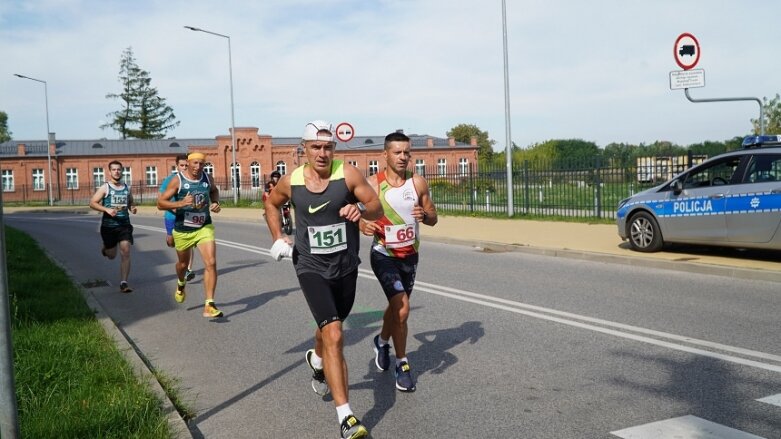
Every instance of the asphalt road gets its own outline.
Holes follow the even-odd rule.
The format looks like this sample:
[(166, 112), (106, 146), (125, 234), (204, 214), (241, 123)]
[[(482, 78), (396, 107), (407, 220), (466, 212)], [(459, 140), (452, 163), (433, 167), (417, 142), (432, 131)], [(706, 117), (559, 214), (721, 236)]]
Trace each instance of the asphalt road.
[[(409, 395), (395, 391), (392, 373), (374, 370), (372, 345), (386, 301), (368, 266), (368, 241), (363, 242), (357, 301), (346, 324), (345, 351), (350, 370), (350, 404), (376, 438), (451, 438), (474, 437), (573, 438), (704, 438), (781, 437), (781, 350), (778, 283), (519, 253), (478, 251), (471, 247), (424, 241), (410, 319), (409, 358), (418, 378), (418, 391)], [(17, 213), (5, 215), (5, 222), (30, 234), (81, 283), (106, 279), (112, 286), (91, 290), (103, 307), (155, 367), (180, 380), (184, 396), (199, 413), (190, 426), (194, 437), (221, 438), (297, 437), (338, 438), (337, 416), (329, 398), (321, 399), (309, 387), (310, 374), (303, 358), (312, 341), (314, 326), (289, 261), (275, 262), (268, 256), (270, 236), (260, 223), (219, 221), (217, 225), (219, 279), (216, 299), (226, 318), (212, 321), (200, 317), (203, 302), (199, 260), (196, 256), (197, 276), (183, 305), (174, 302), (174, 252), (165, 246), (160, 217), (132, 217), (136, 227), (131, 284), (136, 290), (128, 295), (118, 293), (119, 261), (108, 261), (99, 254), (98, 218), (94, 215)]]

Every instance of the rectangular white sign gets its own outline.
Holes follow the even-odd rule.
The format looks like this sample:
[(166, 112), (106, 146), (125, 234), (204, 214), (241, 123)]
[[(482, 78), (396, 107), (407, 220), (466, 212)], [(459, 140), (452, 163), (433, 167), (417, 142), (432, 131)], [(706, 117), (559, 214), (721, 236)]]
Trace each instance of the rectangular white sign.
[(690, 69), (692, 70), (676, 71), (670, 72), (670, 86), (671, 90), (690, 88), (705, 87), (704, 70), (702, 69)]

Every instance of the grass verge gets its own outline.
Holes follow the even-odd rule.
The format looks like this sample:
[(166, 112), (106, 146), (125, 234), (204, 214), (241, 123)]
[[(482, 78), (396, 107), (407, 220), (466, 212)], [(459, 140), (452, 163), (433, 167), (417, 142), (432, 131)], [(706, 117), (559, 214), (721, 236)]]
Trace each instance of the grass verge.
[(137, 379), (130, 366), (100, 325), (79, 291), (62, 269), (50, 260), (31, 237), (8, 226), (5, 230), (14, 356), (14, 365), (21, 437), (40, 438), (170, 438), (172, 433), (159, 401), (148, 387)]

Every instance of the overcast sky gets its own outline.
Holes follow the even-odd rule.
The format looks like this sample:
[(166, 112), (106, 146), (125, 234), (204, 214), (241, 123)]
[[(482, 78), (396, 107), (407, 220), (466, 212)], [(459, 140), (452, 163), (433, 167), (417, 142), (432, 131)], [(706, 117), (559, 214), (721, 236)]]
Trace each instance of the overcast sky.
[[(506, 139), (501, 0), (264, 0), (260, 1), (144, 0), (4, 0), (0, 2), (0, 111), (8, 112), (10, 129), (17, 140), (43, 139), (46, 131), (43, 84), (14, 77), (15, 72), (47, 81), (50, 124), (58, 139), (118, 138), (118, 132), (99, 129), (109, 112), (120, 109), (120, 102), (105, 99), (107, 93), (120, 93), (119, 62), (123, 49), (132, 46), (138, 65), (151, 74), (152, 84), (173, 109), (181, 125), (168, 134), (180, 138), (209, 138), (229, 132), (231, 122), (227, 39), (184, 29), (185, 24), (231, 36), (236, 126), (253, 126), (274, 137), (298, 137), (309, 119), (351, 122), (357, 135), (383, 135), (394, 130), (444, 137), (449, 129), (460, 123), (474, 124), (488, 132), (500, 150)], [(757, 102), (690, 103), (682, 90), (669, 90), (669, 73), (677, 69), (672, 50), (677, 36), (687, 31), (698, 39), (702, 50), (697, 68), (704, 68), (706, 87), (689, 89), (693, 98), (772, 97), (781, 91), (781, 52), (774, 26), (781, 13), (781, 2), (752, 0), (662, 0), (646, 1), (506, 0), (512, 141), (523, 147), (554, 138), (581, 138), (604, 146), (612, 142), (649, 143), (661, 139), (684, 145), (707, 140), (723, 140), (748, 133), (759, 112)]]

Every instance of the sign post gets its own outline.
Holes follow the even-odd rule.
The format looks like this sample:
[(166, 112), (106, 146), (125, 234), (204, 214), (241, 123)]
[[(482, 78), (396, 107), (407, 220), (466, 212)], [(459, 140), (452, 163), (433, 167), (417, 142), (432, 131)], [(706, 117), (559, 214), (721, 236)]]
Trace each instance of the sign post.
[(764, 113), (763, 102), (758, 98), (752, 97), (698, 99), (692, 98), (689, 93), (689, 88), (705, 86), (704, 74), (704, 70), (700, 69), (693, 70), (699, 61), (700, 57), (700, 46), (698, 40), (691, 33), (682, 33), (676, 38), (673, 50), (674, 58), (677, 65), (683, 69), (683, 71), (674, 71), (670, 72), (670, 86), (671, 90), (684, 89), (686, 98), (691, 102), (695, 103), (718, 102), (745, 101), (756, 101), (759, 105), (759, 134), (764, 135)]

